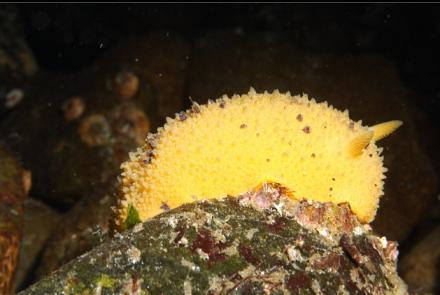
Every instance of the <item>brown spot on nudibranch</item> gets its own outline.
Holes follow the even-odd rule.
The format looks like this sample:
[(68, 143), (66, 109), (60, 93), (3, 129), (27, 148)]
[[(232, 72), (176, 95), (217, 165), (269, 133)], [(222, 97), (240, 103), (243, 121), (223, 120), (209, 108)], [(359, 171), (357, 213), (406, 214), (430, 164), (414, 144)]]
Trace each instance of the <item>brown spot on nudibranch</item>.
[(296, 118), (299, 122), (303, 121), (303, 117), (302, 114), (298, 114)]
[(240, 125), (240, 128), (243, 129), (247, 127), (247, 125), (243, 123), (243, 124)]
[(178, 114), (178, 117), (180, 121), (185, 121), (187, 118), (186, 114), (183, 112), (182, 112)]
[(160, 207), (161, 209), (165, 211), (169, 211), (170, 209), (169, 205), (166, 203), (164, 201)]
[(301, 130), (307, 134), (309, 134), (311, 131), (310, 127), (308, 126), (306, 126)]

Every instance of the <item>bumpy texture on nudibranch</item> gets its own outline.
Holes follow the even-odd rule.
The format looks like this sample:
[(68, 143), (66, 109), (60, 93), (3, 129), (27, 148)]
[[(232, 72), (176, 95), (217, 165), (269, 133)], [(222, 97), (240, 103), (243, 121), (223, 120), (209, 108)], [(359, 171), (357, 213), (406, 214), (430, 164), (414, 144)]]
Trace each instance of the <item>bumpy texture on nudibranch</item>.
[[(171, 208), (200, 199), (222, 198), (228, 195), (238, 195), (268, 182), (277, 183), (288, 190), (292, 198), (317, 200), (322, 202), (329, 201), (336, 203), (348, 202), (352, 210), (363, 223), (373, 221), (383, 190), (384, 169), (381, 154), (382, 149), (375, 145), (374, 130), (350, 119), (347, 111), (341, 112), (324, 102), (320, 104), (306, 96), (292, 96), (288, 93), (284, 94), (278, 92), (259, 94), (252, 90), (247, 94), (230, 98), (225, 96), (206, 105), (194, 104), (191, 110), (177, 114), (175, 119), (168, 119), (167, 124), (154, 135), (147, 136), (146, 144), (130, 155), (130, 160), (122, 164), (122, 194), (117, 211), (117, 224), (123, 228), (147, 219)], [(379, 127), (381, 134), (399, 126), (400, 121), (393, 121)]]

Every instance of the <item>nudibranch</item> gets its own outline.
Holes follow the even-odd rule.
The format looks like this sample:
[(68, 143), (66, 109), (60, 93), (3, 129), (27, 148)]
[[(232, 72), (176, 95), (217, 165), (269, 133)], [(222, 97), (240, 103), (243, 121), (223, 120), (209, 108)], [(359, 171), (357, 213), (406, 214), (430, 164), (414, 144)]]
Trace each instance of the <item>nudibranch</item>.
[(325, 202), (348, 203), (361, 222), (370, 222), (374, 219), (380, 198), (383, 193), (383, 182), (386, 169), (383, 165), (382, 149), (376, 145), (376, 141), (391, 133), (401, 125), (401, 121), (392, 121), (369, 127), (362, 125), (362, 121), (355, 122), (349, 118), (348, 111), (341, 112), (324, 102), (318, 103), (304, 95), (293, 96), (289, 93), (272, 92), (257, 93), (251, 88), (250, 92), (243, 95), (225, 96), (204, 105), (193, 103), (192, 109), (176, 114), (175, 119), (167, 118), (167, 123), (154, 134), (149, 134), (144, 145), (131, 153), (129, 160), (122, 164), (121, 195), (116, 211), (116, 224), (124, 229), (134, 222), (144, 221), (162, 212), (196, 200), (240, 195), (266, 183), (275, 183), (287, 189), (291, 198), (315, 200)]

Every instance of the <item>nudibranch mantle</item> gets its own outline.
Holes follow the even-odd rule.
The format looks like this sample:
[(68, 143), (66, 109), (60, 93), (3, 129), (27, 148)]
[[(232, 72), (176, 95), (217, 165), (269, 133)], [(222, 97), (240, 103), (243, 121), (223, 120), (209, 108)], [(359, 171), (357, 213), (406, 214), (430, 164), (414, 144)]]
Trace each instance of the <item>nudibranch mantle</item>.
[[(238, 195), (249, 191), (267, 182), (277, 183), (288, 190), (293, 199), (310, 199), (325, 202), (348, 203), (361, 222), (372, 222), (376, 213), (380, 197), (383, 193), (383, 181), (386, 170), (383, 166), (382, 148), (377, 147), (375, 141), (375, 127), (363, 126), (361, 121), (355, 122), (350, 119), (347, 111), (341, 112), (324, 102), (318, 103), (304, 95), (292, 96), (288, 93), (273, 92), (257, 93), (252, 88), (248, 94), (222, 97), (205, 105), (193, 104), (191, 109), (176, 115), (175, 119), (167, 118), (167, 123), (154, 134), (149, 134), (144, 145), (129, 155), (130, 159), (122, 164), (121, 195), (116, 212), (116, 224), (122, 227), (128, 218), (128, 208), (135, 208), (140, 220), (143, 221), (162, 212), (196, 200)], [(392, 132), (400, 125), (400, 120), (376, 125), (379, 139)]]

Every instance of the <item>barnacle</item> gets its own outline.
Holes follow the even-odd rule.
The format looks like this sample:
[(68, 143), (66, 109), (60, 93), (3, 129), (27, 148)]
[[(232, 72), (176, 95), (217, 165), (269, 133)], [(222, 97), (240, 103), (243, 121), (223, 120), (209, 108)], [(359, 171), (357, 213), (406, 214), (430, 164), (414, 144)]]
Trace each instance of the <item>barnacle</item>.
[[(205, 105), (194, 104), (190, 110), (177, 114), (175, 119), (168, 118), (167, 123), (154, 134), (148, 136), (145, 144), (130, 155), (130, 159), (123, 164), (121, 199), (116, 209), (118, 225), (122, 226), (129, 217), (128, 208), (134, 209), (142, 221), (179, 205), (201, 199), (207, 199), (238, 195), (269, 182), (278, 184), (289, 191), (292, 198), (347, 203), (362, 222), (373, 221), (383, 189), (384, 172), (382, 150), (375, 145), (375, 128), (370, 128), (350, 119), (347, 111), (341, 112), (324, 102), (318, 103), (306, 95), (292, 96), (288, 93), (256, 93), (252, 88), (248, 94), (220, 98)], [(394, 131), (399, 121), (385, 125), (377, 125), (380, 132), (376, 140)]]

